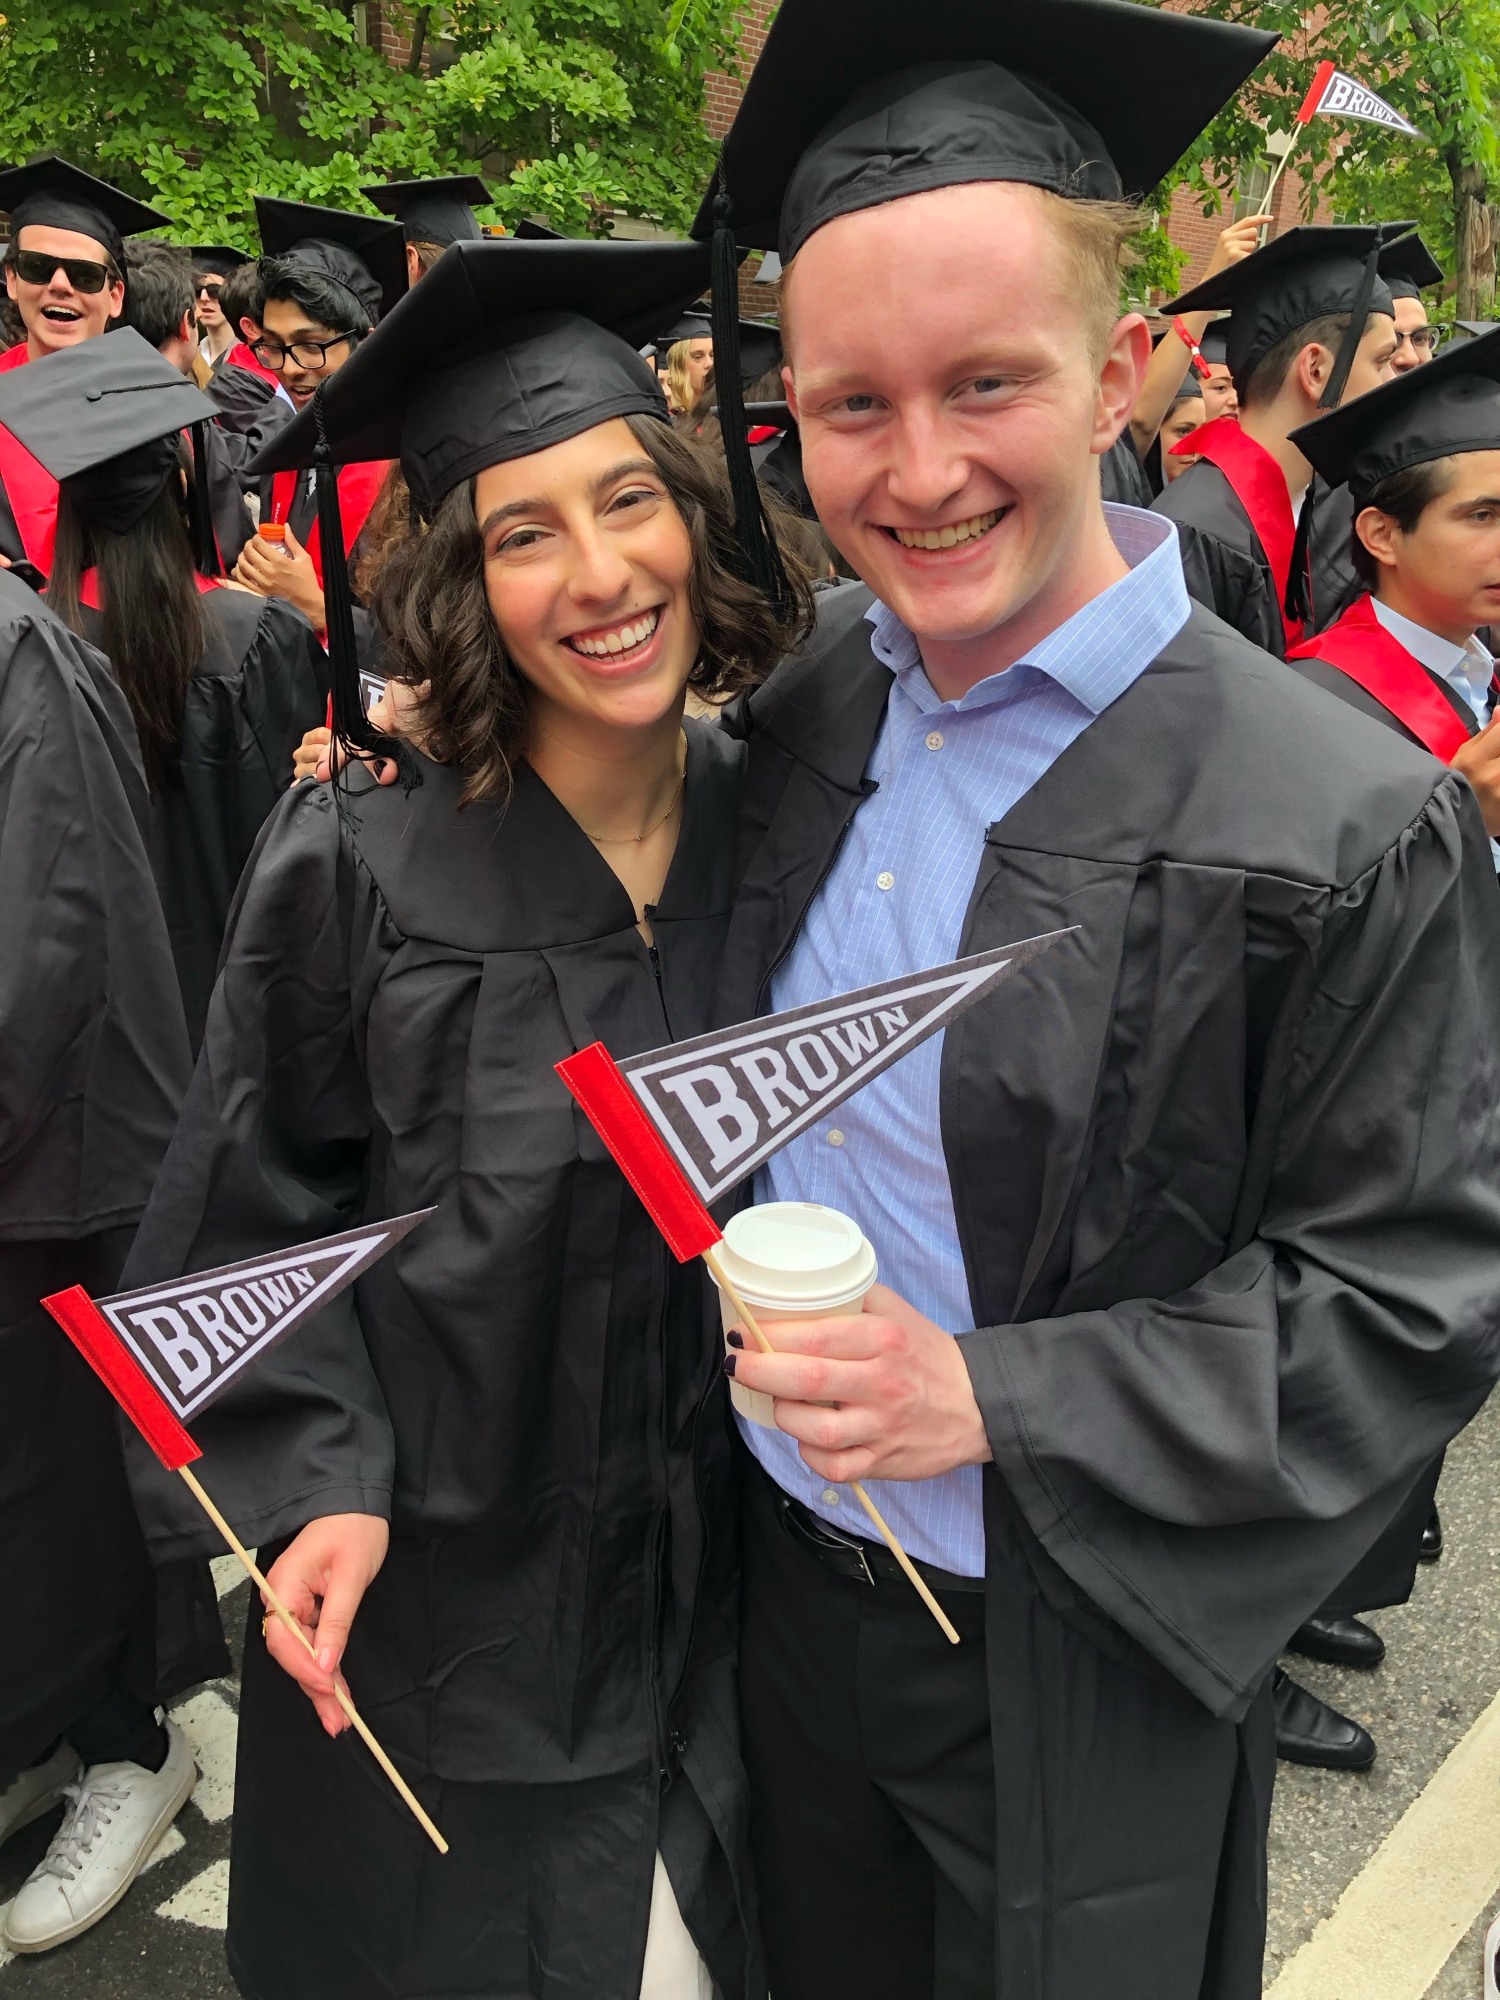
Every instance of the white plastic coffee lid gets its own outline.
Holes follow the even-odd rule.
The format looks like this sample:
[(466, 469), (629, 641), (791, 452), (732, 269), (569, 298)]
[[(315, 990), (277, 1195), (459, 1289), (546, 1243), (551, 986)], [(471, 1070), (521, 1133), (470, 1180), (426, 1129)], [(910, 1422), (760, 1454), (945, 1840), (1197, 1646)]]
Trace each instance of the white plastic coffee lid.
[(877, 1278), (876, 1254), (856, 1223), (837, 1209), (813, 1203), (779, 1202), (760, 1205), (737, 1213), (726, 1226), (720, 1257), (735, 1284), (753, 1304), (827, 1306), (862, 1298)]

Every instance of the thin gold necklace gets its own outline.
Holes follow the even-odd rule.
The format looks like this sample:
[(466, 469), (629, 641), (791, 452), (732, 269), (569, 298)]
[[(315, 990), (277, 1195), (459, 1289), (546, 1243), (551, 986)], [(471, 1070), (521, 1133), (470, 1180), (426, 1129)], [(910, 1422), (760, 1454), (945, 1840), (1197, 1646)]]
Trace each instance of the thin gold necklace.
[(666, 823), (676, 809), (685, 789), (686, 769), (685, 764), (677, 786), (667, 807), (658, 820), (635, 835), (607, 837), (595, 835), (584, 830), (591, 843), (600, 846), (611, 845), (640, 844)]

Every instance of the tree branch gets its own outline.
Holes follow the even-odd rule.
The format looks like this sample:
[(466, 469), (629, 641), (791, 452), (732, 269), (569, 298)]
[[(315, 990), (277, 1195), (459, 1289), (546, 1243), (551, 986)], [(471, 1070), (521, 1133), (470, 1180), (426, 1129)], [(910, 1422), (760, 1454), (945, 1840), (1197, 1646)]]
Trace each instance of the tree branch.
[(433, 9), (431, 5), (418, 6), (414, 16), (411, 48), (405, 66), (406, 73), (410, 75), (418, 73), (422, 58)]

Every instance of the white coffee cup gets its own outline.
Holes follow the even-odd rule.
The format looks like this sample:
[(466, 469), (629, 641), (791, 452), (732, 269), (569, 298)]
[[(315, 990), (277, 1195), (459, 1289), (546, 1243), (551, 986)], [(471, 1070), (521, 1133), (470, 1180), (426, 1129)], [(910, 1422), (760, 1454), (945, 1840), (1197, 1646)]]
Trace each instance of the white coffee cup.
[[(730, 1220), (716, 1254), (723, 1268), (759, 1322), (856, 1315), (878, 1276), (875, 1251), (854, 1221), (836, 1209), (815, 1203), (773, 1202), (743, 1210)], [(754, 1423), (775, 1428), (773, 1397), (731, 1381), (731, 1396), (735, 1410)], [(721, 1317), (726, 1336), (739, 1317), (721, 1288)], [(755, 1345), (746, 1332), (746, 1348)]]

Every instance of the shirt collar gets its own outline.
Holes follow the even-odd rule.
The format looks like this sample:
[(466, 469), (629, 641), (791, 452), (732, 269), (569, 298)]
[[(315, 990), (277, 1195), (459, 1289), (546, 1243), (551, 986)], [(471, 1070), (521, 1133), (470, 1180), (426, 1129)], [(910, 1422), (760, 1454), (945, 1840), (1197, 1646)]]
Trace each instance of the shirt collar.
[(1441, 677), (1461, 695), (1482, 725), (1489, 713), (1489, 690), (1496, 666), (1493, 658), (1476, 636), (1462, 647), (1422, 626), (1372, 596), (1372, 607), (1377, 620), (1419, 663)]
[[(979, 682), (952, 706), (969, 710), (1003, 698), (1022, 679), (1016, 669), (1027, 666), (1046, 675), (1097, 716), (1124, 692), (1185, 625), (1192, 609), (1184, 581), (1176, 525), (1166, 517), (1116, 503), (1104, 503), (1105, 518), (1116, 550), (1129, 566), (1128, 573), (1082, 607), (1013, 666)], [(916, 638), (889, 607), (876, 600), (867, 612), (873, 654), (896, 675), (898, 683), (924, 708), (942, 705), (928, 682)]]

